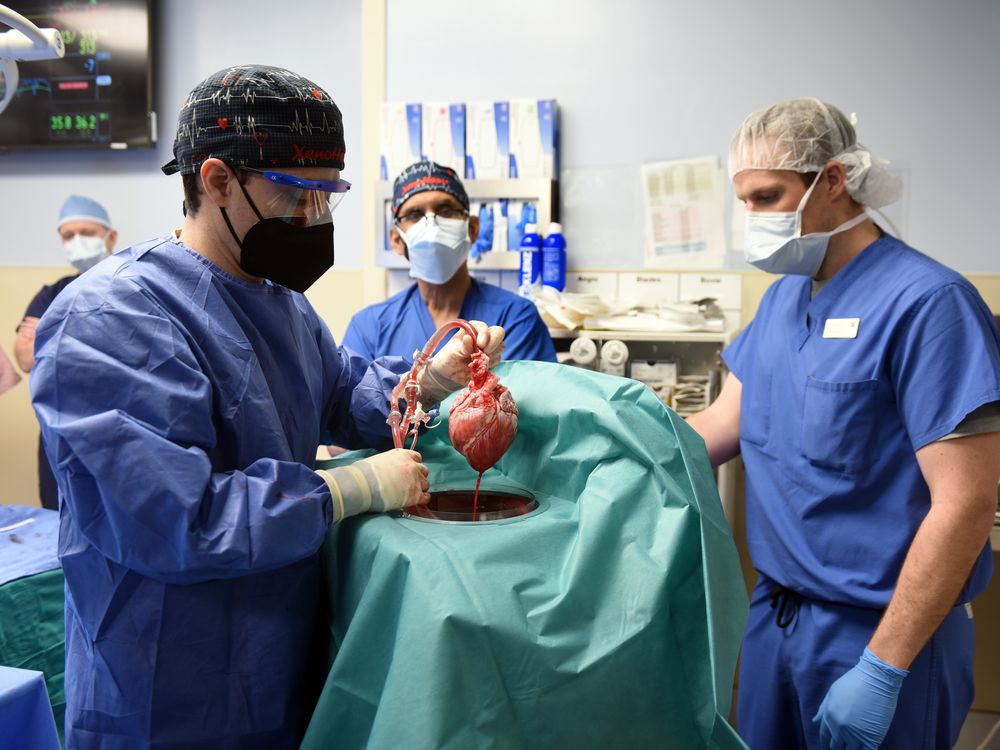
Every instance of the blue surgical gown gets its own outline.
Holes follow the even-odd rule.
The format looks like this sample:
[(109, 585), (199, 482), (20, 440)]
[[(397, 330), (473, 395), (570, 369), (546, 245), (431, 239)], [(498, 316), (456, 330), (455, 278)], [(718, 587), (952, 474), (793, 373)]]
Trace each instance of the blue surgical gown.
[[(384, 301), (363, 309), (353, 317), (344, 336), (342, 344), (369, 359), (387, 355), (412, 356), (415, 350), (422, 349), (436, 329), (426, 304), (421, 297), (417, 283)], [(495, 286), (472, 279), (470, 288), (466, 294), (458, 316), (466, 320), (477, 320), (505, 328), (504, 360), (530, 360), (556, 362), (556, 356), (552, 339), (535, 306), (531, 301)]]
[(318, 552), (332, 518), (331, 498), (324, 482), (311, 470), (321, 431), (328, 430), (345, 446), (391, 447), (385, 420), (389, 391), (409, 364), (399, 359), (375, 364), (337, 348), (327, 328), (303, 296), (276, 285), (248, 283), (230, 275), (170, 237), (149, 242), (114, 255), (68, 287), (49, 308), (38, 327), (31, 390), (47, 453), (56, 471), (62, 502), (59, 552), (66, 579), (66, 739), (68, 748), (296, 748), (309, 710), (310, 649), (320, 596)]
[[(809, 598), (878, 609), (888, 605), (910, 543), (930, 507), (930, 495), (914, 452), (951, 432), (975, 408), (1000, 399), (1000, 339), (991, 313), (972, 285), (954, 272), (888, 235), (869, 246), (839, 271), (813, 299), (809, 277), (787, 276), (770, 286), (753, 321), (723, 353), (726, 363), (742, 384), (739, 444), (746, 469), (747, 541), (754, 567), (768, 578)], [(988, 542), (976, 562), (960, 601), (969, 601), (984, 589), (993, 569)], [(835, 338), (823, 335), (844, 327), (843, 318), (859, 321), (856, 338)]]

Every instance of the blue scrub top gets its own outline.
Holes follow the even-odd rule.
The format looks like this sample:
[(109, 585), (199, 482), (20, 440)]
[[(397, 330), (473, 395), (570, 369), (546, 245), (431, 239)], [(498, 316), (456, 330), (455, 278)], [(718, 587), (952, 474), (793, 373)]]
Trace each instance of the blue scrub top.
[(67, 747), (297, 747), (310, 703), (306, 675), (321, 662), (309, 657), (321, 591), (318, 551), (332, 518), (330, 492), (312, 468), (321, 431), (330, 431), (341, 445), (392, 447), (385, 420), (390, 390), (410, 363), (398, 358), (375, 364), (339, 348), (304, 296), (272, 283), (253, 284), (230, 275), (178, 241), (168, 237), (135, 246), (110, 257), (69, 285), (47, 310), (38, 327), (31, 389), (46, 451), (56, 471), (62, 501), (59, 553), (66, 579)]
[[(1000, 399), (1000, 339), (991, 313), (973, 286), (958, 274), (888, 235), (873, 243), (836, 274), (812, 300), (810, 277), (786, 276), (770, 286), (753, 321), (722, 354), (728, 366), (741, 382), (740, 445), (747, 476), (747, 530), (749, 551), (755, 567), (770, 579), (812, 598), (880, 609), (888, 605), (912, 538), (930, 507), (930, 494), (914, 455), (916, 450), (950, 433), (976, 407)], [(961, 599), (966, 602), (983, 590), (993, 570), (988, 542), (971, 575)], [(856, 338), (824, 337), (827, 320), (859, 319)]]
[[(387, 355), (411, 356), (415, 350), (422, 349), (436, 329), (426, 304), (420, 294), (417, 283), (384, 301), (365, 308), (353, 316), (343, 339), (343, 345), (369, 359)], [(495, 286), (472, 279), (470, 287), (464, 298), (459, 317), (468, 320), (477, 320), (505, 328), (504, 360), (531, 360), (555, 362), (556, 356), (552, 339), (535, 306), (531, 301)]]

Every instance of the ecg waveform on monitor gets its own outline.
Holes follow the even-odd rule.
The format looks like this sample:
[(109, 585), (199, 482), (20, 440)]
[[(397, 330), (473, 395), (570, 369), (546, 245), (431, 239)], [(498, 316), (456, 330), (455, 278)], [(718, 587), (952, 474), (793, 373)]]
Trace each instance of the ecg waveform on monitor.
[(13, 87), (10, 106), (0, 118), (0, 153), (13, 149), (60, 148), (126, 148), (152, 145), (155, 141), (155, 114), (152, 96), (152, 0), (25, 0), (11, 4), (38, 27), (55, 29), (64, 45), (64, 55), (55, 59), (18, 61), (19, 82)]
[(51, 83), (45, 77), (38, 77), (34, 78), (29, 78), (21, 79), (15, 93), (18, 96), (26, 95), (37, 96), (42, 94), (51, 95), (53, 89)]

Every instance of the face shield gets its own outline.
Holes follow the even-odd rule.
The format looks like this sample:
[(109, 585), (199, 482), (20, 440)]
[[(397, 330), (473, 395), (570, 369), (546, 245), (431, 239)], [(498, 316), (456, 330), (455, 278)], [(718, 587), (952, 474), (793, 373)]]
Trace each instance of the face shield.
[(332, 223), (332, 213), (352, 185), (347, 180), (311, 180), (276, 171), (266, 171), (240, 167), (242, 171), (260, 175), (269, 183), (255, 203), (262, 216), (266, 218), (277, 218), (293, 226), (309, 227)]

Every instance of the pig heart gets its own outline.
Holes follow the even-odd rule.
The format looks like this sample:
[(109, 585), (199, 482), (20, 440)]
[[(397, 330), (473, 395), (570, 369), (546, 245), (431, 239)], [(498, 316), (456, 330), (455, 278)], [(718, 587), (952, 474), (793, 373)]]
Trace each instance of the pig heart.
[(492, 467), (509, 448), (516, 434), (518, 422), (518, 408), (508, 389), (499, 383), (499, 379), (488, 370), (489, 362), (485, 354), (479, 352), (472, 355), (471, 369), (472, 377), (469, 387), (457, 396), (452, 405), (449, 418), (449, 435), (455, 448), (464, 455), (472, 468), (481, 474)]

